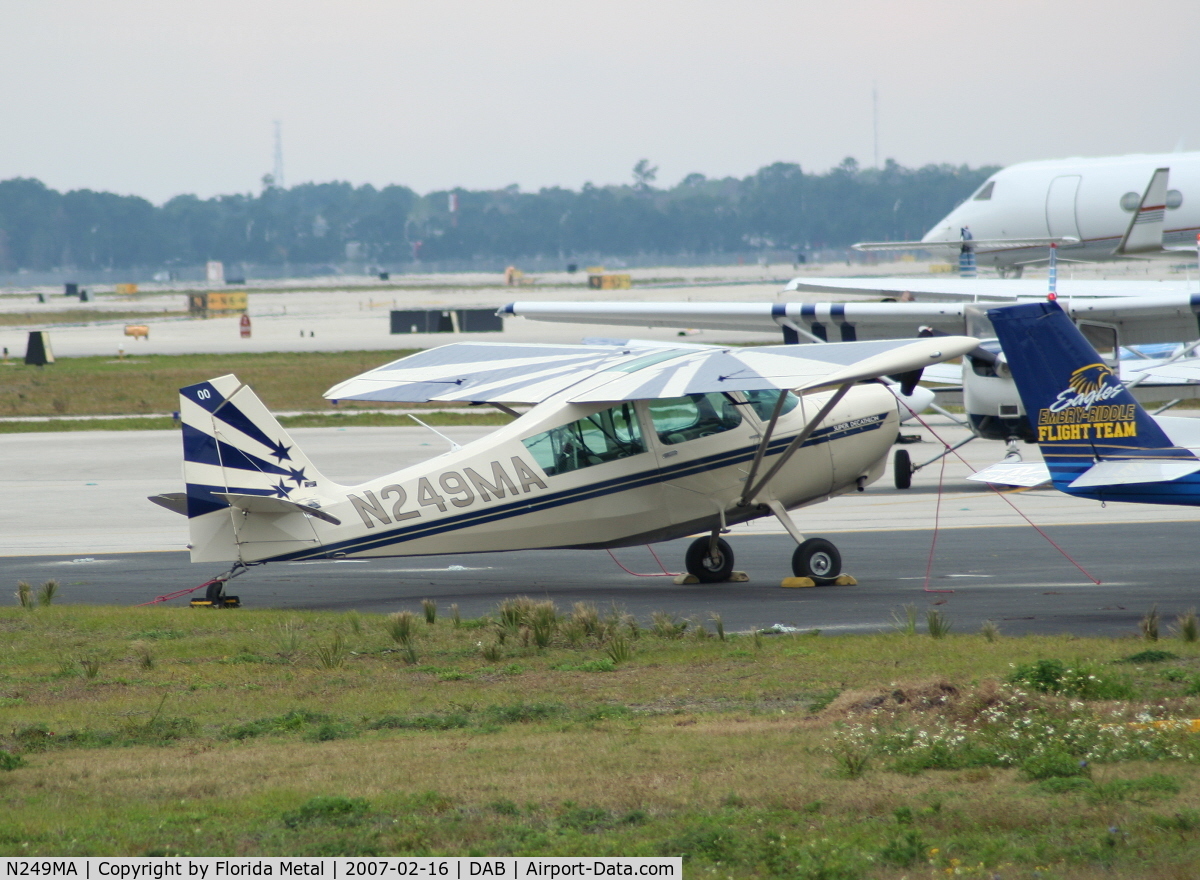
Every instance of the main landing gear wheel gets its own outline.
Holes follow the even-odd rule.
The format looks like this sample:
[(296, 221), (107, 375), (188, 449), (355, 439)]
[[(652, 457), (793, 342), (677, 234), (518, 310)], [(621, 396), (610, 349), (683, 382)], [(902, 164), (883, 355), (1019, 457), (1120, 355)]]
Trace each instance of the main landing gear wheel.
[(893, 463), (893, 474), (895, 487), (902, 490), (911, 488), (913, 469), (909, 452), (903, 449), (899, 449), (894, 452)]
[(710, 552), (711, 537), (703, 537), (694, 541), (689, 547), (685, 556), (685, 566), (689, 574), (694, 575), (701, 583), (714, 583), (727, 581), (733, 572), (734, 556), (731, 546), (723, 539), (718, 538), (715, 543), (715, 552)]
[(793, 554), (792, 567), (794, 576), (810, 578), (818, 583), (830, 583), (841, 574), (841, 559), (839, 551), (830, 541), (818, 538), (811, 538), (799, 545)]

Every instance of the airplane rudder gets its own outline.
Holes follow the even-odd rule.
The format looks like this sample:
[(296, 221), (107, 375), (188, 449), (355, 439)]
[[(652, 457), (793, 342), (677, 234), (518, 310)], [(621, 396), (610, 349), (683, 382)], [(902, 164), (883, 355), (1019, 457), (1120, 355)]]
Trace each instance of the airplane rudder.
[(180, 398), (184, 460), (184, 478), (187, 485), (189, 516), (198, 516), (226, 507), (226, 502), (212, 493), (230, 491), (245, 494), (259, 494), (285, 498), (314, 494), (322, 484), (332, 485), (317, 470), (284, 428), (249, 387), (231, 375), (180, 388)]
[[(1120, 378), (1055, 302), (1037, 302), (988, 311), (1029, 419), (1043, 449), (1053, 449), (1058, 457), (1094, 460), (1096, 456), (1129, 457), (1133, 450), (1152, 448), (1160, 453), (1175, 446), (1121, 382)], [(1175, 450), (1168, 455), (1190, 455), (1184, 450)]]
[(1007, 365), (1015, 380), (1027, 413), (1032, 417), (1038, 410), (1049, 406), (1068, 385), (1071, 374), (1080, 367), (1101, 362), (1099, 357), (1057, 305), (1050, 302), (1037, 302), (989, 310), (988, 315), (997, 334)]

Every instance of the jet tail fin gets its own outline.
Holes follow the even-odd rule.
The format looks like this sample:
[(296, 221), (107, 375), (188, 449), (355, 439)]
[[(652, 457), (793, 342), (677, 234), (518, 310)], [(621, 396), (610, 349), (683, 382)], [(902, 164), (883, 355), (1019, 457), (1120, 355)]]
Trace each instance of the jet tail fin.
[(322, 542), (311, 520), (337, 521), (320, 510), (336, 485), (323, 476), (250, 388), (231, 374), (180, 389), (180, 407), (183, 426), (184, 472), (192, 561), (256, 561), (282, 553), (316, 547)]
[[(1115, 496), (1134, 483), (1131, 479), (1095, 482), (1106, 470), (1092, 470), (1095, 464), (1113, 461), (1198, 461), (1192, 451), (1176, 446), (1152, 417), (1140, 406), (1056, 302), (1039, 302), (992, 309), (988, 313), (1000, 342), (1056, 488), (1074, 494)], [(1086, 471), (1093, 471), (1089, 478), (1074, 484)]]
[(1163, 235), (1169, 174), (1169, 168), (1158, 168), (1153, 173), (1149, 183), (1122, 239), (1113, 253), (1117, 255), (1128, 255), (1160, 252), (1163, 248)]

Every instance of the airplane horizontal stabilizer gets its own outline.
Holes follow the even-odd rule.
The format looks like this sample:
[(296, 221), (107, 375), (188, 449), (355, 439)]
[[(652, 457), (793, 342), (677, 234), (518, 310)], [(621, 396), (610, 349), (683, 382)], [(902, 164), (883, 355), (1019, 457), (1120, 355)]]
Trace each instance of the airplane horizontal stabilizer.
[(1128, 460), (1103, 461), (1094, 465), (1069, 484), (1071, 488), (1091, 488), (1115, 485), (1123, 485), (1143, 483), (1168, 482), (1200, 471), (1200, 461)]
[(175, 513), (183, 515), (187, 515), (187, 497), (186, 493), (180, 492), (172, 492), (168, 493), (163, 493), (153, 496), (148, 496), (148, 500), (158, 505)]
[(323, 510), (284, 499), (269, 496), (223, 492), (210, 493), (227, 501), (231, 506), (250, 513), (269, 515), (283, 515), (297, 512), (320, 519), (334, 525), (340, 525), (341, 521)]
[(1017, 486), (1030, 488), (1051, 482), (1050, 472), (1043, 462), (1003, 461), (968, 476), (968, 480), (996, 485)]

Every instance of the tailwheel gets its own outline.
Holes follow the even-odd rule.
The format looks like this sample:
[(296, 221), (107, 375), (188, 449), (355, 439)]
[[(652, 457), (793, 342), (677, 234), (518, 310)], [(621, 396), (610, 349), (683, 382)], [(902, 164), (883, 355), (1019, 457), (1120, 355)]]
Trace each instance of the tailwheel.
[(734, 555), (731, 546), (723, 539), (717, 537), (715, 544), (710, 537), (703, 537), (694, 541), (689, 547), (685, 556), (685, 566), (688, 572), (703, 583), (714, 583), (728, 581), (733, 571)]
[(192, 599), (189, 604), (193, 607), (226, 608), (240, 607), (240, 597), (227, 595), (223, 592), (227, 580), (219, 579), (213, 582), (207, 587), (204, 599)]
[(824, 539), (811, 538), (800, 544), (794, 552), (792, 560), (793, 576), (810, 578), (817, 583), (832, 583), (841, 573), (842, 563), (840, 553), (832, 543)]

